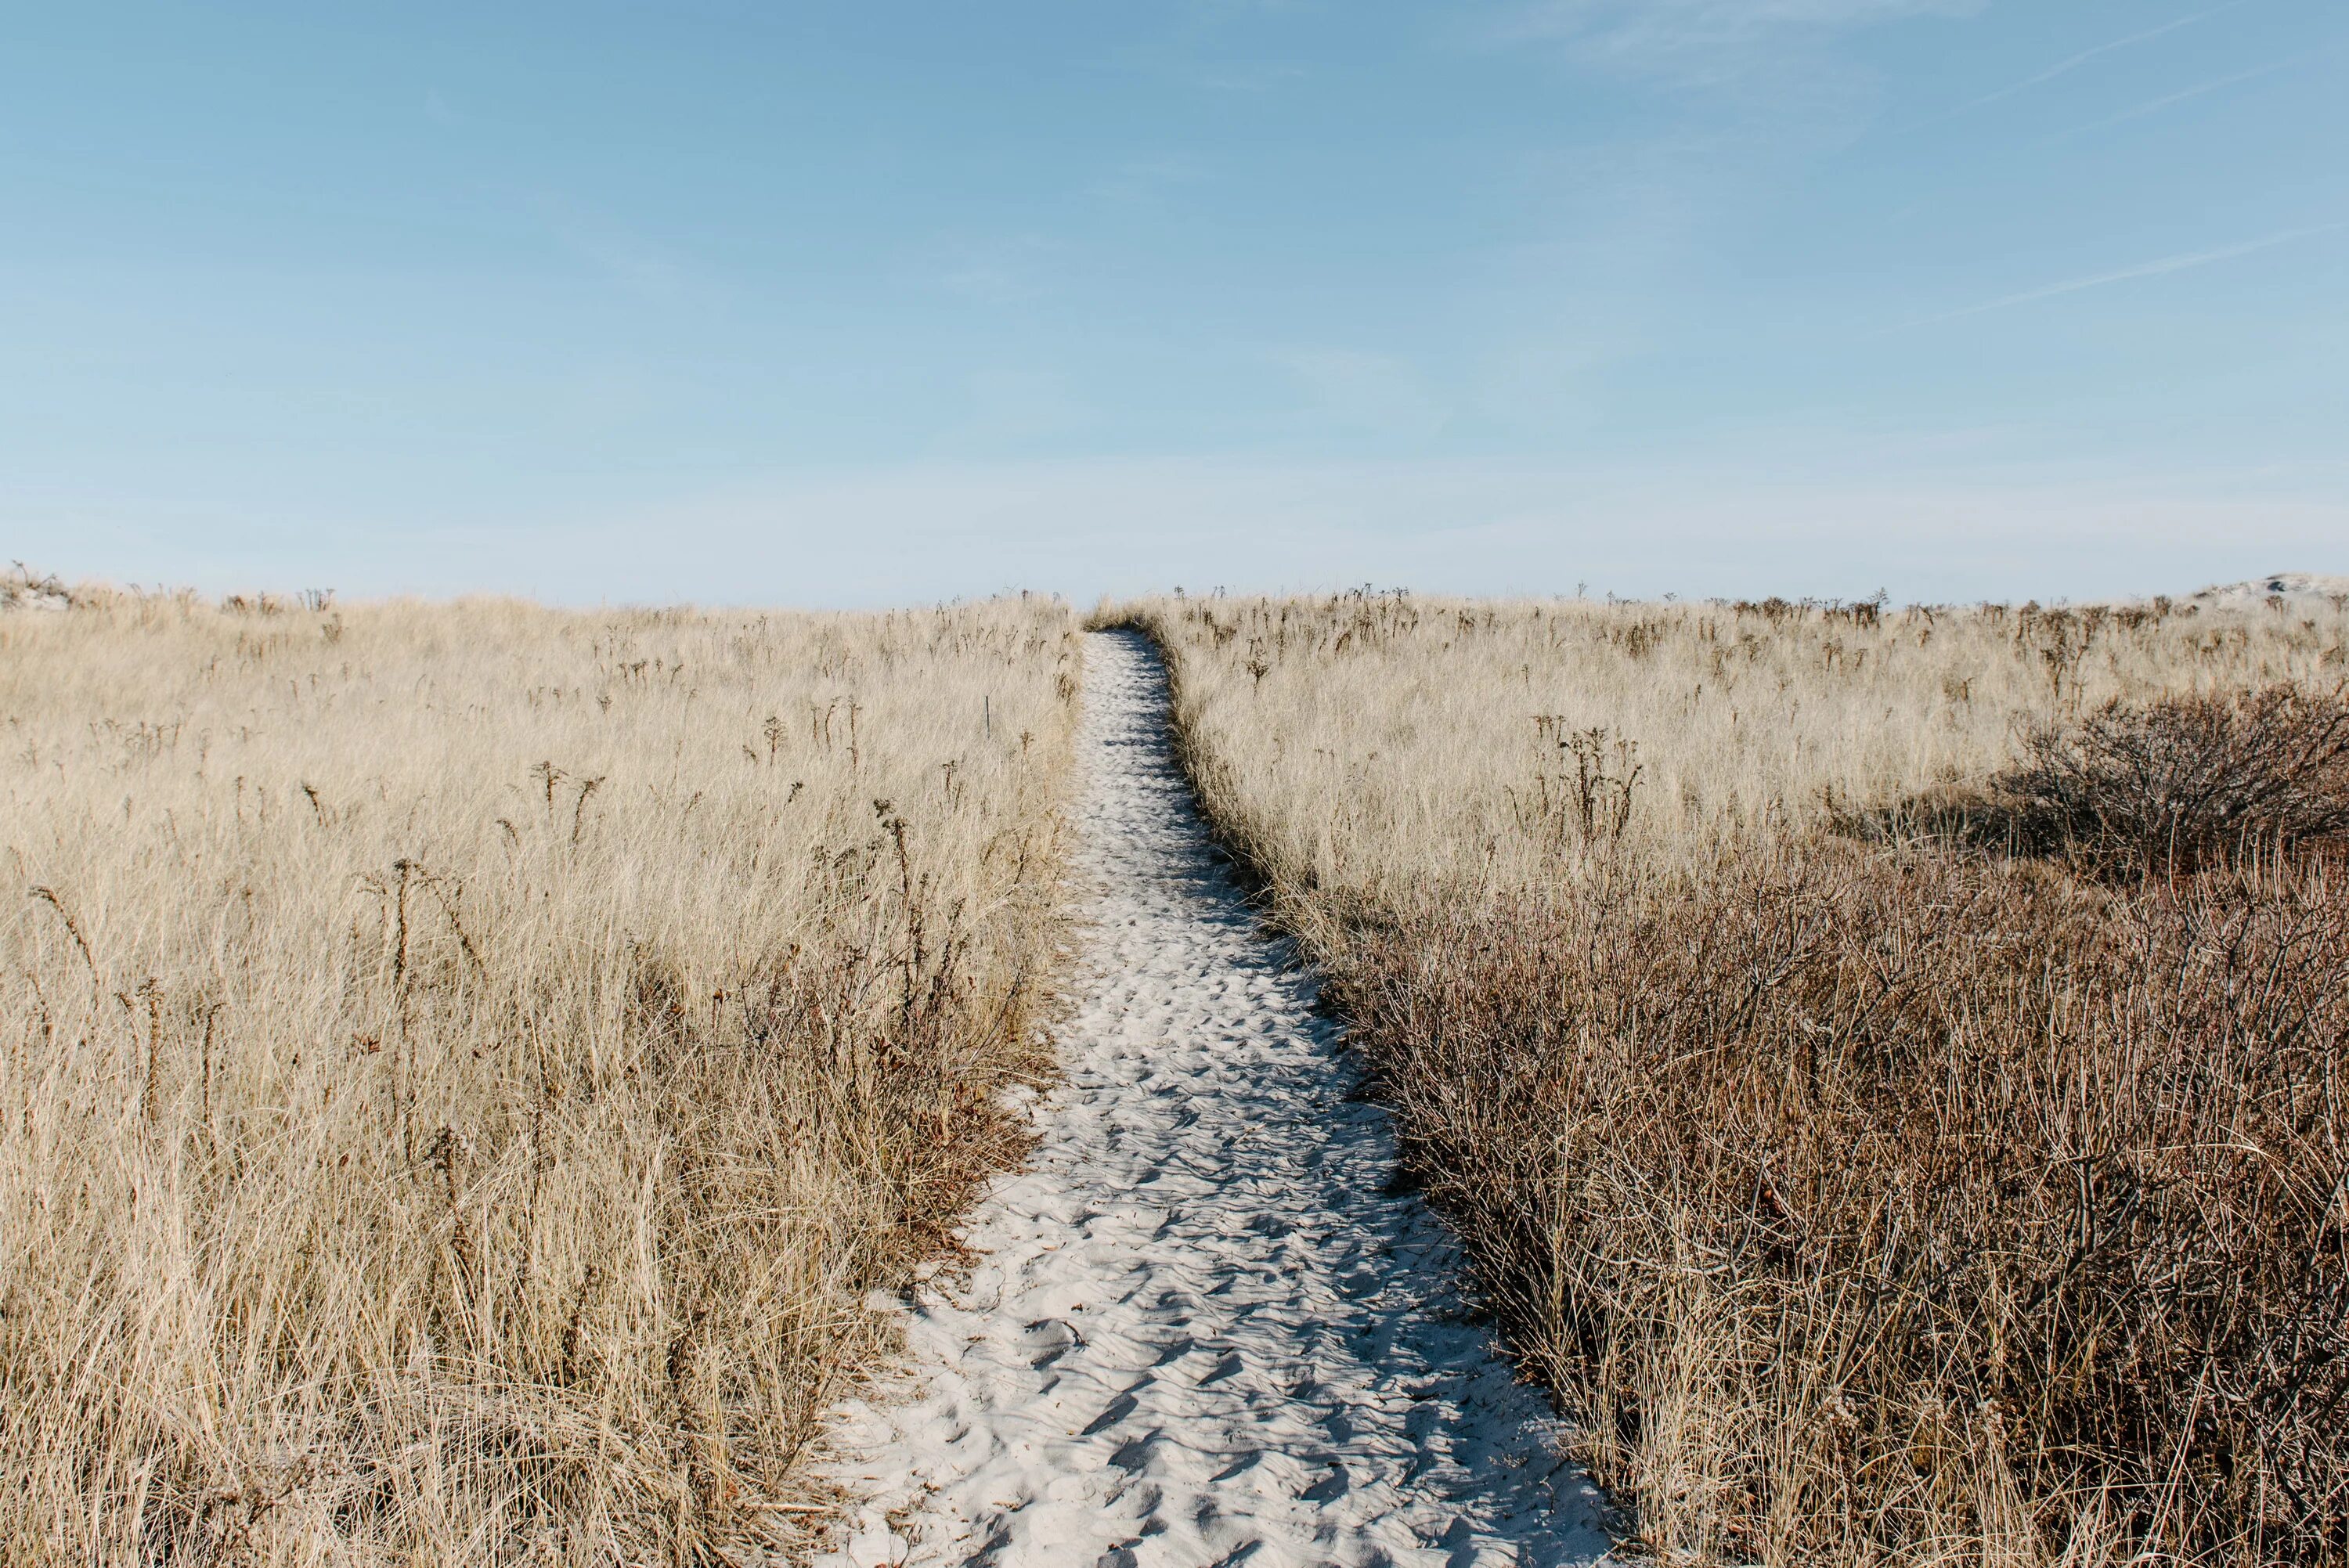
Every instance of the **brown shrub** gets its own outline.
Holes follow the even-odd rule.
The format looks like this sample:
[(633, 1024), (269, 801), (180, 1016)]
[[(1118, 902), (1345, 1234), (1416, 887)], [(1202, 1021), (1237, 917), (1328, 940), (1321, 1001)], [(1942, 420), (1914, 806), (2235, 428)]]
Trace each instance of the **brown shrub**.
[(1999, 777), (1995, 788), (2016, 837), (2028, 845), (2070, 849), (2115, 866), (2174, 874), (2257, 850), (2349, 831), (2349, 698), (2282, 683), (2244, 694), (2171, 696), (2135, 706), (2114, 699), (2081, 719), (2036, 725), (2027, 735), (2023, 761)]
[(1331, 948), (1337, 996), (1400, 1114), (1413, 1169), (1459, 1226), (1518, 1346), (1590, 1423), (1587, 1454), (1660, 1550), (1769, 1561), (2118, 1560), (2149, 1550), (2222, 1562), (2339, 1559), (2349, 1513), (2349, 1330), (2344, 1235), (2349, 1113), (2335, 1088), (2349, 1060), (2349, 896), (2319, 869), (2208, 875), (2182, 887), (2114, 891), (2032, 863), (1997, 865), (1825, 844), (1664, 884), (1619, 866), (1537, 899), (1360, 921)]

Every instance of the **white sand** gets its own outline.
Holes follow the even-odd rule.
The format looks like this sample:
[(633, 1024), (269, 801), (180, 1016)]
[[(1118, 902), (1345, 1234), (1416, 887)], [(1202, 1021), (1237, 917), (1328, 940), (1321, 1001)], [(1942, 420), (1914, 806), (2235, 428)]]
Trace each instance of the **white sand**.
[[(2235, 583), (2209, 585), (2189, 593), (2165, 595), (2173, 605), (2193, 610), (2251, 611), (2267, 608), (2280, 601), (2286, 609), (2304, 613), (2331, 607), (2334, 595), (2349, 595), (2349, 575), (2282, 571)], [(2151, 595), (2130, 595), (2107, 600), (2087, 601), (2085, 604), (2116, 608), (2150, 606), (2155, 601)]]
[(0, 611), (65, 612), (72, 607), (69, 594), (51, 580), (37, 580), (23, 574), (12, 573), (0, 577)]
[(1596, 1492), (1558, 1454), (1559, 1429), (1543, 1396), (1515, 1381), (1488, 1332), (1461, 1316), (1457, 1246), (1417, 1199), (1388, 1193), (1396, 1147), (1385, 1113), (1356, 1099), (1360, 1077), (1313, 1006), (1313, 980), (1259, 932), (1200, 823), (1164, 741), (1164, 686), (1155, 657), (1137, 637), (1101, 634), (1087, 646), (1082, 872), (1093, 883), (1086, 991), (1061, 1046), (1066, 1082), (1037, 1108), (1042, 1143), (1029, 1169), (999, 1183), (965, 1233), (982, 1260), (970, 1277), (900, 1307), (916, 1367), (908, 1387), (843, 1410), (833, 1440), (839, 1479), (868, 1501), (831, 1564), (892, 1563), (1087, 1565), (1546, 1564), (1596, 1562), (1606, 1551)]
[(2185, 602), (2213, 608), (2251, 609), (2261, 607), (2272, 599), (2282, 599), (2288, 606), (2307, 607), (2318, 604), (2329, 605), (2334, 595), (2349, 594), (2349, 575), (2301, 573), (2278, 573), (2240, 583), (2207, 587), (2189, 596)]

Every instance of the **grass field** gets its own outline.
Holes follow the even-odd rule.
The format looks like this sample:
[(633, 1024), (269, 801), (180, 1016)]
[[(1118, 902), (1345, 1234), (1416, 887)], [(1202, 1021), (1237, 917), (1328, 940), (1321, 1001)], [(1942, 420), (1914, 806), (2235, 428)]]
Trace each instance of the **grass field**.
[(802, 1460), (840, 1382), (888, 1351), (859, 1298), (936, 1254), (976, 1181), (1021, 1148), (994, 1091), (1045, 1068), (1035, 1028), (1062, 958), (1061, 813), (1078, 685), (1074, 619), (1058, 601), (1016, 600), (893, 615), (561, 614), (499, 602), (355, 606), (95, 593), (66, 611), (0, 616), (0, 1559), (11, 1563), (683, 1563), (774, 1533), (809, 1497)]
[[(1074, 941), (1064, 883), (1080, 661), (1077, 617), (1041, 598), (883, 615), (566, 614), (500, 602), (360, 605), (86, 591), (20, 575), (0, 622), (0, 1559), (11, 1563), (701, 1563), (762, 1542), (806, 1547), (827, 1407), (894, 1349), (863, 1297), (941, 1256), (979, 1183), (1028, 1147), (997, 1091), (1050, 1076), (1049, 1021)], [(2318, 599), (2105, 609), (1469, 603), (1364, 594), (1301, 600), (1157, 599), (1098, 614), (1148, 628), (1170, 659), (1176, 744), (1208, 817), (1315, 957), (1402, 1133), (1408, 1175), (1450, 1217), (1523, 1366), (1558, 1392), (1633, 1550), (1685, 1563), (2246, 1564), (2349, 1557), (2349, 606)]]
[(2349, 713), (2339, 696), (2349, 623), (2340, 605), (2100, 609), (1464, 603), (1350, 594), (1313, 600), (1159, 599), (1098, 614), (1145, 626), (1171, 657), (1179, 744), (1206, 811), (1318, 959), (1402, 1123), (1413, 1173), (1458, 1225), (1518, 1352), (1582, 1422), (1582, 1449), (1643, 1547), (1671, 1562), (2041, 1563), (2337, 1560), (2349, 1530), (2348, 1120), (2337, 1088), (2349, 1058), (2349, 910), (2337, 845), (2349, 822)]

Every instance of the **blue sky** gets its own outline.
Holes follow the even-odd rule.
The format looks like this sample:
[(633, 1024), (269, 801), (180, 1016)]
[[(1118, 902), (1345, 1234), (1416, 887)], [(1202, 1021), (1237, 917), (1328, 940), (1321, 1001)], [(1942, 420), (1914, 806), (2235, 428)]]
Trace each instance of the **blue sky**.
[(17, 8), (0, 50), (0, 552), (71, 575), (227, 587), (524, 592), (556, 600), (878, 603), (1030, 586), (1066, 592), (1405, 584), (1431, 591), (2048, 596), (2174, 590), (2274, 569), (2349, 571), (2349, 12), (2329, 0), (1465, 0), (1453, 4), (698, 4)]

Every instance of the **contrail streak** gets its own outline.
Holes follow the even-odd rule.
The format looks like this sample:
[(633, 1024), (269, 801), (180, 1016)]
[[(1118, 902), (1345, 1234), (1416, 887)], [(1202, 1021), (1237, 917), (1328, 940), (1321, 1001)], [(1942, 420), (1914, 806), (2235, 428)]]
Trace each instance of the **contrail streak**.
[(1977, 108), (2017, 94), (2066, 74), (2100, 57), (2148, 41), (2247, 4), (2249, 0), (2230, 0), (2225, 4), (2167, 22), (2155, 27), (2105, 43), (2075, 55), (2033, 76), (1975, 99), (1963, 106), (1964, 109)]
[(2349, 229), (2349, 222), (2334, 222), (2292, 230), (2230, 245), (2173, 255), (2116, 270), (2073, 279), (2007, 295), (1941, 314), (1922, 317), (1902, 324), (1904, 328), (1937, 324), (2061, 296), (2112, 284), (2186, 271), (2274, 248), (2320, 234)]
[(2307, 55), (2299, 55), (2202, 82), (2102, 119), (2072, 128), (2058, 136), (2078, 135), (2133, 120), (2182, 102), (2286, 68), (2305, 59)]

